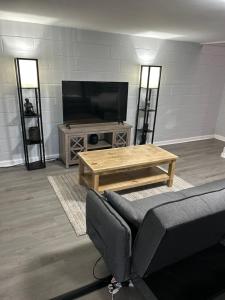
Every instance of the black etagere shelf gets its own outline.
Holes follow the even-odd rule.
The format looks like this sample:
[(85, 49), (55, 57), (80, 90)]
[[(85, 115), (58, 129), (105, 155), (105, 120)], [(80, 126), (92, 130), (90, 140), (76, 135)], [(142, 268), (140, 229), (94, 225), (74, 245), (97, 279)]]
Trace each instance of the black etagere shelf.
[[(22, 132), (24, 153), (25, 159), (25, 163), (27, 170), (32, 170), (44, 168), (46, 167), (45, 156), (44, 138), (43, 131), (42, 114), (41, 103), (40, 84), (39, 77), (38, 60), (34, 59), (16, 58), (15, 60), (16, 76), (17, 80), (18, 94), (20, 113)], [(37, 157), (31, 157), (31, 151), (33, 147), (37, 147)], [(33, 99), (33, 103), (30, 102), (27, 96), (27, 93)], [(30, 122), (35, 123), (35, 126), (30, 127)]]
[(134, 145), (139, 144), (144, 144), (148, 142), (154, 143), (155, 130), (158, 105), (159, 94), (162, 66), (142, 65), (141, 67), (138, 100), (137, 104), (136, 121), (134, 137)]

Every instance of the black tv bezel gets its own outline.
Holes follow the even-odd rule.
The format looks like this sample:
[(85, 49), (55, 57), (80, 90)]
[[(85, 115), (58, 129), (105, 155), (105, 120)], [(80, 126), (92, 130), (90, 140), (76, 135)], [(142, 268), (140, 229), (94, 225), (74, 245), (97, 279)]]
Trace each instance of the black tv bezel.
[[(77, 80), (62, 80), (62, 99), (63, 117), (63, 124), (81, 124), (79, 125), (85, 124), (89, 124), (100, 123), (98, 124), (105, 123), (122, 123), (126, 121), (127, 119), (127, 110), (128, 98), (128, 94), (129, 82), (119, 81), (95, 81)], [(125, 117), (125, 118), (119, 120), (111, 121), (105, 120), (103, 119), (98, 122), (82, 122), (82, 119), (78, 119), (73, 121), (66, 121), (64, 117), (64, 102), (63, 87), (63, 83), (65, 83), (66, 82), (82, 82), (99, 83), (103, 83), (122, 84), (126, 84), (127, 86), (127, 91), (126, 102), (124, 108), (125, 112), (126, 110)], [(120, 108), (119, 106), (119, 110), (120, 112)]]

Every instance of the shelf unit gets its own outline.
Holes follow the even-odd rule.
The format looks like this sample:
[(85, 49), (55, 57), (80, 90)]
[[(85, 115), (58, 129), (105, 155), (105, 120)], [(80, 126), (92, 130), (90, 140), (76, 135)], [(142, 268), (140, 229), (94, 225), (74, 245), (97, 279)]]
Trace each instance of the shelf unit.
[[(139, 90), (137, 106), (136, 119), (135, 131), (134, 136), (134, 145), (139, 144), (144, 144), (149, 141), (152, 143), (154, 142), (155, 129), (158, 104), (159, 95), (160, 83), (162, 68), (161, 66), (157, 66), (141, 65), (140, 79)], [(157, 77), (157, 82), (154, 82), (154, 77), (152, 82), (156, 85), (151, 87), (151, 68), (158, 69)], [(145, 75), (146, 79), (143, 79), (143, 75)], [(145, 81), (145, 84), (142, 82)], [(143, 99), (143, 103), (141, 103)]]
[[(136, 187), (162, 182), (167, 182), (169, 179), (169, 175), (164, 171), (157, 167), (151, 167), (149, 168), (144, 168), (123, 172), (116, 172), (113, 174), (106, 174), (99, 177), (99, 184), (98, 191), (101, 193), (106, 190), (110, 190), (114, 191), (123, 190)], [(87, 185), (85, 186), (91, 187), (93, 180), (91, 173), (86, 172), (82, 177), (82, 181)]]
[(103, 149), (112, 148), (112, 144), (110, 143), (105, 140), (98, 140), (100, 141), (96, 144), (92, 144), (88, 143), (87, 146), (87, 150), (92, 150)]
[[(127, 124), (109, 123), (97, 123), (93, 124), (72, 125), (68, 128), (64, 125), (59, 125), (58, 128), (59, 134), (59, 138), (60, 158), (65, 164), (67, 168), (72, 165), (79, 163), (79, 158), (78, 156), (79, 152), (98, 150), (110, 148), (126, 147), (130, 145), (130, 134), (132, 126)], [(89, 144), (89, 136), (92, 134), (96, 134), (99, 136), (99, 140), (97, 144)]]
[[(45, 155), (44, 139), (43, 130), (42, 117), (41, 102), (40, 87), (38, 65), (38, 59), (30, 59), (16, 58), (15, 60), (16, 76), (17, 80), (18, 94), (20, 113), (21, 124), (22, 130), (23, 144), (25, 160), (25, 163), (27, 170), (33, 170), (42, 168), (46, 168)], [(20, 60), (25, 61), (34, 61), (36, 68), (37, 86), (33, 87), (24, 87), (22, 82), (20, 66)], [(35, 115), (26, 115), (24, 109), (24, 101), (27, 93), (32, 94), (32, 100), (34, 97), (34, 104), (36, 112)], [(38, 141), (31, 141), (28, 136), (29, 122), (32, 120), (34, 120), (39, 130), (40, 140)], [(32, 148), (36, 146), (38, 155), (35, 155), (35, 162), (30, 156)]]
[(38, 118), (41, 116), (37, 115), (38, 114), (31, 116), (33, 115), (28, 115), (24, 114), (24, 118), (29, 118), (30, 119), (34, 118)]

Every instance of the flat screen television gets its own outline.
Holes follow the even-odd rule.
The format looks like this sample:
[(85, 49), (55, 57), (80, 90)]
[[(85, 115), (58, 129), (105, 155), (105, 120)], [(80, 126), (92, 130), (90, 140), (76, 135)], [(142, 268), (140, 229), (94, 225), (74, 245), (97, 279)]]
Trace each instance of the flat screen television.
[(82, 81), (62, 81), (63, 110), (63, 117), (64, 123), (76, 123), (81, 124), (107, 122), (119, 122), (126, 121), (128, 88), (128, 82), (104, 82)]

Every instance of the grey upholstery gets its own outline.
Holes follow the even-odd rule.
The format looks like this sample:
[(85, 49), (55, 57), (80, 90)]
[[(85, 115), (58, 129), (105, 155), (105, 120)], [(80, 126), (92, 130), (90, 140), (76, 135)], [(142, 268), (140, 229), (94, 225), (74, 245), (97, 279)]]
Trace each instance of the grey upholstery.
[(126, 220), (129, 225), (133, 224), (132, 225), (137, 228), (141, 225), (146, 214), (149, 210), (154, 208), (159, 205), (184, 198), (184, 194), (177, 192), (176, 193), (170, 192), (161, 194), (133, 201), (128, 200), (117, 193), (109, 191), (105, 191), (104, 195), (108, 203)]
[(189, 189), (174, 193), (167, 193), (132, 202), (132, 207), (136, 209), (138, 217), (138, 230), (137, 235), (132, 237), (131, 231), (129, 225), (115, 209), (100, 196), (91, 190), (87, 197), (87, 231), (90, 237), (103, 256), (108, 268), (118, 281), (123, 281), (128, 279), (132, 274), (136, 274), (141, 277), (146, 277), (150, 274), (214, 245), (218, 243), (224, 238), (225, 232), (225, 179), (224, 180)]
[(140, 276), (148, 276), (149, 273), (154, 272), (164, 267), (194, 254), (202, 250), (210, 247), (218, 243), (224, 239), (225, 231), (225, 189), (218, 191), (219, 190), (209, 192), (207, 185), (205, 189), (201, 187), (202, 195), (194, 196), (194, 188), (189, 192), (190, 196), (176, 202), (170, 202), (149, 210), (145, 217), (135, 240), (133, 254), (132, 270)]
[(146, 198), (133, 201), (131, 203), (133, 207), (137, 212), (138, 216), (137, 220), (139, 221), (139, 225), (142, 223), (144, 218), (146, 214), (149, 210), (154, 208), (162, 204), (164, 204), (170, 202), (179, 200), (183, 198), (185, 196), (181, 193), (179, 192), (173, 193), (175, 192), (168, 192), (166, 193), (165, 193), (149, 197)]
[(102, 196), (95, 192), (91, 190), (87, 193), (86, 206), (86, 217), (87, 233), (94, 243), (96, 247), (99, 251), (103, 257), (110, 271), (119, 281), (123, 281), (129, 278), (130, 270), (131, 246), (132, 241), (131, 232), (130, 228), (120, 215), (104, 200)]
[(104, 195), (105, 195), (107, 201), (127, 222), (131, 227), (132, 225), (137, 228), (138, 228), (143, 219), (142, 215), (139, 214), (139, 210), (135, 208), (132, 204), (132, 202), (122, 197), (118, 194), (114, 192), (109, 191), (105, 191)]

